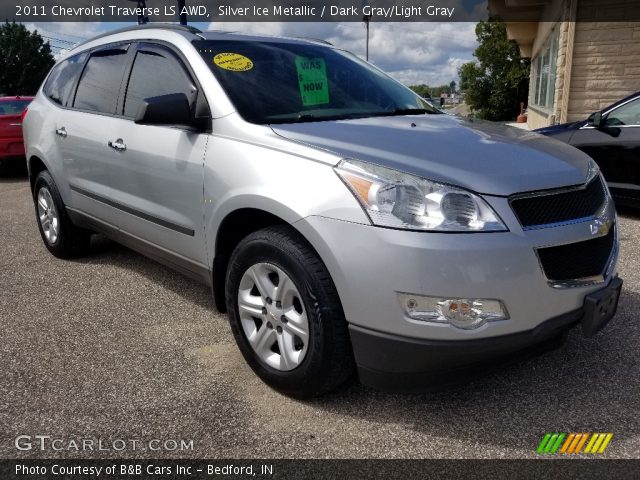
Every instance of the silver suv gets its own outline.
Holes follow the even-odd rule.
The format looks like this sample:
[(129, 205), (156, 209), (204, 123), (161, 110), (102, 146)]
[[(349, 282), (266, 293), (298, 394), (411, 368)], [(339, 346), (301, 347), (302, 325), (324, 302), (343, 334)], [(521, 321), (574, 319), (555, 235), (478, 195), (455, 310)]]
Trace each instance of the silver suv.
[(359, 58), (321, 41), (200, 31), (187, 27), (154, 25), (109, 33), (77, 47), (57, 63), (30, 106), (24, 124), (29, 172), (39, 229), (47, 249), (62, 259), (86, 252), (91, 234), (98, 232), (210, 285), (218, 310), (228, 312), (234, 336), (248, 364), (267, 384), (290, 395), (304, 397), (328, 392), (357, 372), (362, 382), (380, 388), (406, 390), (425, 385), (456, 370), (501, 362), (503, 357), (536, 346), (556, 346), (570, 328), (580, 323), (586, 336), (593, 335), (614, 315), (622, 282), (615, 273), (618, 250), (616, 216), (609, 192), (594, 162), (578, 150), (542, 136), (494, 124), (442, 115), (410, 90)]

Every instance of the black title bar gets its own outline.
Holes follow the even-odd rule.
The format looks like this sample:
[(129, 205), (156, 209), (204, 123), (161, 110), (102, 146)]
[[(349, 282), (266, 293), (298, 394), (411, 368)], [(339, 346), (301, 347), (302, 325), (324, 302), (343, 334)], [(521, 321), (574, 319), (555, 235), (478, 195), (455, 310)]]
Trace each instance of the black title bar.
[(610, 479), (623, 480), (636, 478), (640, 465), (640, 460), (435, 460), (256, 460), (246, 459), (154, 460), (150, 459), (60, 460), (0, 460), (0, 477), (4, 480), (29, 479), (110, 479), (167, 479), (171, 478), (200, 479), (224, 478), (291, 479), (403, 479), (479, 479), (502, 478), (533, 479), (550, 478)]
[[(144, 9), (138, 6), (138, 2), (126, 0), (3, 0), (0, 4), (0, 20), (23, 22), (136, 22), (139, 16), (147, 17), (150, 22), (178, 22), (182, 12), (190, 22), (310, 22), (359, 22), (366, 18), (373, 22), (456, 22), (460, 21), (471, 22), (488, 19), (489, 13), (489, 0), (251, 0), (186, 0), (183, 12), (177, 0), (146, 0)], [(491, 13), (499, 15), (505, 21), (529, 22), (573, 20), (581, 22), (596, 21), (640, 21), (640, 0), (582, 0), (576, 11), (549, 8), (552, 2), (535, 2), (515, 3), (504, 0), (491, 0)]]

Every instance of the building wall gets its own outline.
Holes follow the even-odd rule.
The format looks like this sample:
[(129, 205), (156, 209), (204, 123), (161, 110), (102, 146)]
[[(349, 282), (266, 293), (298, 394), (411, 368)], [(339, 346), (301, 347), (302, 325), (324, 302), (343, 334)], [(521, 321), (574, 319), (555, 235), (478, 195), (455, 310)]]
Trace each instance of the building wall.
[[(533, 43), (531, 60), (532, 66), (530, 81), (530, 89), (527, 125), (531, 129), (539, 128), (566, 121), (566, 104), (568, 100), (564, 98), (566, 89), (566, 78), (568, 73), (570, 74), (571, 64), (567, 65), (572, 53), (571, 43), (573, 43), (575, 23), (571, 24), (569, 20), (574, 18), (575, 12), (575, 2), (580, 0), (559, 0), (548, 3), (544, 8), (543, 17), (549, 19), (555, 19), (555, 22), (539, 22), (536, 36)], [(535, 81), (534, 74), (534, 63), (552, 32), (557, 29), (558, 33), (558, 50), (556, 64), (554, 95), (553, 105), (548, 109), (533, 105)]]
[[(532, 65), (531, 70), (529, 90), (529, 98), (527, 114), (527, 122), (528, 128), (532, 129), (544, 127), (556, 122), (559, 117), (558, 111), (558, 107), (562, 98), (562, 88), (564, 80), (564, 69), (566, 53), (567, 33), (567, 22), (540, 22), (538, 25), (538, 30), (532, 51), (533, 52), (531, 60)], [(558, 30), (558, 54), (556, 62), (556, 78), (554, 92), (554, 102), (552, 106), (547, 108), (534, 104), (536, 80), (534, 74), (536, 69), (535, 64), (537, 58), (550, 35), (557, 28)]]
[(551, 120), (548, 114), (530, 107), (529, 107), (527, 111), (527, 125), (529, 129), (535, 129), (540, 128), (551, 125)]
[[(574, 48), (567, 121), (574, 121), (583, 119), (591, 113), (601, 109), (619, 99), (640, 90), (640, 23), (628, 22), (577, 22), (575, 26)], [(608, 8), (601, 3), (590, 0), (581, 0), (578, 5), (578, 20), (581, 9)]]
[[(638, 6), (637, 0), (554, 0), (545, 3), (539, 17), (552, 21), (538, 22), (532, 28), (533, 20), (519, 26), (517, 22), (507, 23), (508, 33), (519, 42), (523, 55), (531, 55), (532, 67), (530, 81), (530, 91), (527, 114), (529, 128), (537, 128), (556, 123), (562, 123), (584, 119), (590, 114), (630, 94), (640, 90), (640, 22), (621, 22), (608, 20), (618, 20), (623, 13)], [(553, 105), (535, 105), (535, 62), (555, 28), (558, 32), (558, 52), (556, 63)], [(516, 8), (520, 3), (516, 0), (511, 3), (507, 0), (490, 0), (489, 4), (493, 14), (504, 9)], [(586, 22), (597, 17), (599, 22)], [(530, 2), (537, 5), (541, 2)]]
[(557, 63), (557, 67), (555, 91), (553, 117), (548, 119), (548, 124), (555, 123), (565, 123), (567, 120), (567, 112), (570, 101), (570, 92), (568, 88), (570, 84), (570, 76), (572, 76), (572, 70), (573, 64), (572, 57), (575, 53), (574, 47), (575, 33), (575, 22), (564, 21), (560, 24), (559, 47)]
[[(553, 14), (558, 20), (557, 24), (540, 22), (532, 51), (532, 64), (552, 29), (559, 28), (559, 45), (556, 66), (556, 77), (554, 103), (551, 109), (540, 109), (530, 103), (528, 111), (528, 128), (537, 128), (553, 124), (580, 120), (616, 101), (630, 94), (640, 90), (640, 22), (606, 22), (607, 16), (620, 14), (620, 9), (637, 8), (631, 0), (561, 0), (553, 3), (557, 6)], [(599, 22), (588, 22), (581, 20), (587, 12), (592, 19), (595, 14), (604, 20)], [(532, 69), (531, 90), (535, 82)]]

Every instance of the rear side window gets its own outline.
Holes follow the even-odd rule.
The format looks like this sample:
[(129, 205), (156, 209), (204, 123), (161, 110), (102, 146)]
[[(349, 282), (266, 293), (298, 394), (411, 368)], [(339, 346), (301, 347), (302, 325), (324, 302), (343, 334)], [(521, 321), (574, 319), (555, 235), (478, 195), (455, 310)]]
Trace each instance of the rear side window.
[(102, 113), (115, 114), (117, 102), (127, 55), (126, 47), (95, 52), (90, 57), (82, 74), (75, 97), (74, 108), (87, 110)]
[(193, 102), (197, 90), (191, 79), (179, 61), (169, 52), (159, 48), (155, 48), (147, 50), (142, 49), (137, 52), (127, 87), (124, 106), (124, 116), (134, 119), (144, 99), (167, 94), (184, 93), (189, 101)]
[(44, 89), (44, 94), (54, 102), (62, 106), (67, 106), (71, 103), (72, 97), (72, 90), (82, 69), (86, 57), (86, 53), (82, 53), (74, 56), (60, 63), (54, 67), (45, 84)]

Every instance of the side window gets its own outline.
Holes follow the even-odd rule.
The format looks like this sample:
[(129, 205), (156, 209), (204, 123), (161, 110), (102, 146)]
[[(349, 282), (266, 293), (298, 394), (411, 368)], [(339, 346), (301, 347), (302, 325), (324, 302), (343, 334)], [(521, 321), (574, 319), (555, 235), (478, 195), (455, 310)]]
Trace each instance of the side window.
[(631, 125), (640, 126), (640, 97), (614, 110), (606, 117), (605, 122), (606, 126), (627, 125)]
[(92, 54), (87, 63), (79, 83), (73, 107), (103, 113), (115, 113), (127, 53), (126, 49), (119, 48), (99, 51)]
[(60, 63), (54, 67), (45, 84), (44, 89), (44, 94), (54, 102), (62, 106), (66, 106), (70, 104), (72, 95), (72, 90), (81, 71), (87, 55), (88, 54), (84, 53), (74, 56)]
[(131, 72), (126, 92), (124, 107), (124, 116), (134, 118), (144, 99), (167, 94), (184, 93), (187, 97), (190, 103), (195, 99), (196, 89), (191, 79), (179, 61), (169, 52), (153, 49), (155, 50), (138, 50)]

